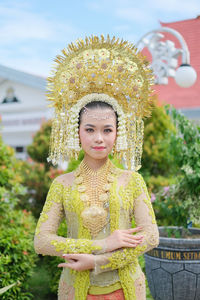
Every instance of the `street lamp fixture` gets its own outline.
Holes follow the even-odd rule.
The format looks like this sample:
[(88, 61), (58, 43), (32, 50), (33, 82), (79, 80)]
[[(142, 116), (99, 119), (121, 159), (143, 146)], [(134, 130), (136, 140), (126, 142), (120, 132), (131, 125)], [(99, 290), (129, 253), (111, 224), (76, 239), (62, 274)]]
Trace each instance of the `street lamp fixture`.
[[(155, 76), (155, 84), (161, 84), (168, 85), (168, 77), (174, 77), (176, 82), (179, 86), (187, 88), (193, 85), (197, 79), (197, 75), (195, 70), (190, 64), (190, 56), (188, 48), (186, 43), (184, 39), (180, 33), (173, 29), (166, 27), (162, 27), (162, 28), (148, 32), (140, 39), (136, 45), (139, 51), (146, 47), (147, 47), (152, 56), (152, 62), (151, 66), (154, 72)], [(167, 32), (171, 34), (177, 38), (181, 46), (180, 50), (176, 48), (174, 42), (169, 40), (163, 41), (164, 35), (160, 32)], [(179, 55), (182, 57), (182, 64), (177, 68)]]

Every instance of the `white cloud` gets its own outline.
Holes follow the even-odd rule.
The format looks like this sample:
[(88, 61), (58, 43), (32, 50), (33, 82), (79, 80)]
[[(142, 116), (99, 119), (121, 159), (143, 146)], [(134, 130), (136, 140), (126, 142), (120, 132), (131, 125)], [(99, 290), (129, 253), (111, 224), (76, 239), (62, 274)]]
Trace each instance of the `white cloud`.
[[(171, 17), (179, 19), (183, 19), (182, 15), (186, 15), (184, 19), (191, 18), (195, 18), (200, 12), (200, 1), (198, 0), (145, 0), (140, 2), (132, 0), (94, 0), (92, 1), (87, 1), (87, 7), (92, 10), (96, 12), (103, 12), (124, 20), (128, 22), (140, 24), (146, 24), (151, 23), (156, 20), (162, 19), (163, 17), (167, 17), (169, 22), (172, 21)], [(176, 19), (173, 20), (176, 21)]]
[(28, 73), (46, 77), (48, 74), (52, 64), (52, 61), (42, 58), (39, 53), (33, 51), (35, 50), (32, 50), (31, 52), (31, 48), (23, 47), (20, 50), (22, 55), (17, 55), (14, 50), (12, 51), (8, 49), (4, 48), (0, 48), (0, 64), (17, 70), (26, 72)]
[(0, 5), (0, 38), (1, 42), (0, 55), (0, 64), (13, 68), (34, 74), (46, 76), (49, 72), (53, 60), (60, 50), (65, 47), (67, 43), (79, 36), (79, 30), (70, 24), (55, 20), (55, 15), (51, 16), (45, 13), (34, 12), (29, 1), (6, 1)]
[(115, 12), (116, 16), (117, 16), (131, 22), (135, 23), (139, 24), (138, 23), (142, 24), (153, 21), (154, 20), (153, 16), (147, 13), (143, 10), (139, 8), (132, 7), (128, 6), (130, 7), (121, 7), (117, 8)]
[(64, 24), (57, 22), (53, 20), (47, 15), (36, 13), (30, 10), (28, 6), (26, 5), (23, 6), (20, 2), (15, 3), (15, 5), (1, 5), (0, 10), (0, 23), (1, 27), (0, 36), (1, 41), (5, 44), (13, 43), (28, 40), (56, 41), (60, 40), (64, 37), (75, 34), (78, 31), (71, 25), (66, 23)]
[(191, 1), (185, 0), (151, 0), (153, 1), (148, 0), (149, 4), (148, 5), (156, 8), (156, 10), (174, 13), (180, 14), (179, 15), (184, 13), (189, 14), (193, 14), (194, 19), (199, 13), (200, 15), (200, 4), (199, 0), (189, 0)]
[(123, 31), (127, 31), (131, 29), (131, 27), (127, 24), (120, 24), (122, 25), (118, 25), (114, 26), (114, 30), (117, 31), (121, 32), (121, 31), (125, 32)]

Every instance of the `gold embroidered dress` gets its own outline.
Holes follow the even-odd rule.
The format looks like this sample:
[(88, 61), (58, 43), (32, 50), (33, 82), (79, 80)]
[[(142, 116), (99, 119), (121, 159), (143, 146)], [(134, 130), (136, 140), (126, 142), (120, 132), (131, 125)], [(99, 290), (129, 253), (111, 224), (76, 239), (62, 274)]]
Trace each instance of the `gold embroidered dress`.
[[(110, 168), (106, 178), (107, 182), (103, 187), (102, 193), (107, 194), (102, 199), (101, 205), (95, 204), (102, 209), (95, 215), (101, 215), (97, 218), (93, 216), (93, 223), (89, 222), (85, 215), (87, 215), (90, 203), (84, 183), (81, 177), (80, 169), (83, 164), (82, 162), (78, 168), (73, 174), (73, 179), (71, 185), (56, 178), (51, 185), (45, 204), (37, 225), (34, 240), (35, 251), (39, 254), (63, 257), (61, 256), (65, 253), (86, 253), (95, 255), (95, 270), (75, 271), (68, 268), (63, 268), (59, 283), (58, 294), (58, 300), (87, 300), (87, 294), (106, 294), (116, 290), (122, 288), (126, 300), (145, 300), (145, 277), (138, 263), (138, 256), (158, 245), (159, 237), (155, 217), (145, 183), (141, 175), (137, 172), (121, 170), (116, 167), (108, 160), (105, 164)], [(125, 248), (116, 250), (112, 252), (106, 252), (105, 239), (114, 231), (118, 229), (130, 229), (133, 223), (135, 227), (141, 226), (142, 230), (136, 235), (143, 235), (144, 239), (139, 245), (134, 248)], [(62, 237), (57, 235), (57, 231), (62, 218), (66, 218), (67, 228), (67, 238)], [(105, 214), (101, 213), (103, 207)]]

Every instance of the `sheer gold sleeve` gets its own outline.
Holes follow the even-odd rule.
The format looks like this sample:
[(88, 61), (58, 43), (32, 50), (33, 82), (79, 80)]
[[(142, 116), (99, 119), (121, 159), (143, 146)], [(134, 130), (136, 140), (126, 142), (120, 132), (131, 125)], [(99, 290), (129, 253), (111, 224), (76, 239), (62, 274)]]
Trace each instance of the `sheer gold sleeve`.
[(137, 173), (135, 173), (133, 181), (131, 182), (131, 186), (133, 198), (133, 210), (135, 225), (137, 228), (138, 226), (142, 227), (142, 231), (139, 232), (135, 235), (144, 236), (143, 242), (134, 248), (125, 248), (121, 249), (102, 255), (95, 255), (95, 274), (115, 269), (123, 268), (125, 266), (136, 261), (138, 256), (144, 253), (157, 246), (159, 242), (159, 234), (158, 229), (156, 223), (155, 216), (145, 183), (141, 175)]
[(93, 241), (86, 239), (75, 239), (62, 237), (57, 235), (57, 231), (61, 221), (64, 217), (63, 198), (63, 186), (59, 181), (54, 180), (49, 190), (46, 201), (36, 227), (34, 239), (34, 247), (37, 254), (56, 256), (61, 256), (65, 253), (101, 253), (103, 247), (104, 241)]

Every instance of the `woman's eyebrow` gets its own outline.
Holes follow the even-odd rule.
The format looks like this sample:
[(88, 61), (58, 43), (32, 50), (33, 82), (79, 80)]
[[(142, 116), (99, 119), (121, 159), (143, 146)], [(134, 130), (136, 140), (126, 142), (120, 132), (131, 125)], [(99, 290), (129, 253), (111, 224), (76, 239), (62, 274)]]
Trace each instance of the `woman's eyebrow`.
[(94, 129), (95, 125), (91, 124), (86, 124), (85, 127), (88, 126), (93, 127)]
[(106, 127), (110, 127), (114, 128), (113, 125), (109, 125), (111, 124), (103, 126)]
[[(85, 127), (87, 127), (87, 126), (95, 128), (96, 126), (92, 124), (85, 124)], [(114, 128), (113, 125), (109, 124), (108, 125), (104, 125), (104, 128), (110, 128), (110, 127)]]

